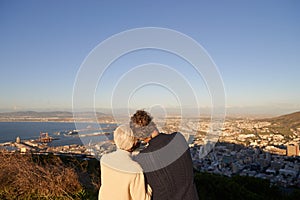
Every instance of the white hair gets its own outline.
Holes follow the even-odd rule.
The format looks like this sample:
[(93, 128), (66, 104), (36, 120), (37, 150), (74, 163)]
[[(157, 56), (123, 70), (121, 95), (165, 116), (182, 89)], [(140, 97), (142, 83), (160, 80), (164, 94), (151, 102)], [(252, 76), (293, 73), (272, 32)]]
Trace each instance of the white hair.
[(120, 125), (114, 132), (114, 140), (117, 147), (118, 148), (124, 150), (129, 150), (133, 147), (136, 140), (132, 131), (132, 130), (129, 125)]

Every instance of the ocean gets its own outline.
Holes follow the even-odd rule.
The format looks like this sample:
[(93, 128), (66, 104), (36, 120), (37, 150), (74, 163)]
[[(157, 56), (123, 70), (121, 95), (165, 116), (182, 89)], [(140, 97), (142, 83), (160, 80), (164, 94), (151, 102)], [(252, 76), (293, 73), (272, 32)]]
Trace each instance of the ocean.
[[(77, 134), (71, 135), (66, 135), (62, 134), (76, 129), (75, 125), (74, 123), (54, 122), (0, 122), (0, 143), (15, 141), (18, 136), (21, 140), (38, 139), (41, 132), (43, 133), (47, 132), (49, 136), (50, 136), (56, 139), (49, 143), (48, 142), (48, 146), (61, 146), (65, 145), (78, 144), (82, 145), (84, 140), (85, 145), (88, 141), (97, 140), (103, 140), (112, 138), (112, 134), (104, 136), (93, 136), (81, 137)], [(81, 123), (80, 126), (88, 128), (83, 133), (99, 133), (100, 131), (99, 129), (95, 129), (100, 125), (103, 129), (102, 133), (103, 132), (108, 133), (112, 133), (116, 127), (116, 124), (105, 124), (85, 123)], [(56, 133), (61, 132), (61, 135)], [(81, 132), (78, 133), (81, 134)]]

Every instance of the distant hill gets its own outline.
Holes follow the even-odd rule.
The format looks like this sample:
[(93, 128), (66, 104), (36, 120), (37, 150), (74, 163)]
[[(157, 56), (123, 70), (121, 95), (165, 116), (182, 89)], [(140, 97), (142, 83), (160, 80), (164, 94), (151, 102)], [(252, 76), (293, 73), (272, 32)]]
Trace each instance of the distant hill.
[(0, 117), (32, 117), (36, 118), (53, 117), (72, 117), (73, 114), (70, 112), (57, 111), (51, 112), (44, 112), (26, 111), (22, 111), (18, 112), (14, 112), (0, 113)]
[[(17, 112), (8, 112), (0, 113), (0, 117), (22, 117), (26, 116), (35, 117), (73, 117), (73, 113), (72, 112), (62, 111), (57, 111), (45, 112), (27, 111), (21, 111)], [(105, 113), (97, 112), (97, 115), (100, 116), (106, 116), (106, 114)], [(86, 115), (91, 114), (91, 112), (82, 112), (79, 114)]]
[(273, 124), (276, 124), (282, 126), (283, 126), (290, 128), (300, 128), (300, 112), (295, 112), (293, 113), (284, 115), (277, 117), (275, 117), (268, 120)]
[[(73, 119), (73, 114), (72, 112), (60, 111), (44, 112), (28, 111), (20, 111), (18, 112), (12, 112), (0, 113), (0, 121), (40, 121), (40, 119), (45, 119), (48, 121), (72, 121)], [(91, 112), (82, 112), (76, 114), (81, 118), (87, 118), (90, 116), (95, 114)], [(110, 118), (110, 116), (104, 113), (98, 112), (96, 114), (98, 119), (99, 118)]]

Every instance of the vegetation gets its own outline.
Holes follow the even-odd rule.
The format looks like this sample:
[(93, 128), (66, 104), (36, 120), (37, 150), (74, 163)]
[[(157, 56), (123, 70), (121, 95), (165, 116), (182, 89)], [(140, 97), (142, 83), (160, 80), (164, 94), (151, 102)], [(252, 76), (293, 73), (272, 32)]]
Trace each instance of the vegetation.
[[(82, 160), (81, 161), (75, 158), (60, 157), (51, 155), (49, 156), (38, 156), (14, 154), (0, 153), (0, 199), (96, 199), (100, 180), (99, 169), (97, 174), (96, 170), (91, 168), (95, 162), (90, 162)], [(89, 174), (88, 171), (89, 171), (94, 174)]]
[(206, 173), (198, 173), (198, 171), (195, 175), (195, 181), (200, 200), (218, 200), (216, 199), (231, 200), (235, 199), (244, 200), (285, 200), (283, 199), (290, 200), (298, 199), (300, 193), (300, 189), (294, 189), (290, 192), (286, 192), (275, 186), (270, 186), (269, 180), (260, 179), (252, 177), (240, 176), (236, 176), (231, 178), (219, 175), (212, 174)]
[[(100, 185), (100, 170), (99, 161), (95, 159), (88, 160), (67, 156), (57, 156), (53, 155), (43, 156), (32, 155), (10, 154), (0, 153), (0, 199), (67, 199), (97, 199), (98, 192)], [(274, 186), (270, 187), (270, 181), (256, 178), (236, 176), (231, 178), (219, 175), (195, 172), (195, 182), (200, 199), (210, 200), (219, 199), (240, 199), (244, 200), (277, 199), (282, 199), (293, 200), (300, 196), (300, 189), (284, 190)]]

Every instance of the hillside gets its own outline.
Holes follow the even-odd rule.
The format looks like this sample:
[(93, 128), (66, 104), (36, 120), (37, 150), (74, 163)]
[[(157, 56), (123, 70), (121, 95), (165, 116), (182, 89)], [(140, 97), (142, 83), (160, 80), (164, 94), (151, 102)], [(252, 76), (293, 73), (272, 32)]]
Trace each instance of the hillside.
[[(89, 200), (98, 199), (98, 193), (101, 183), (100, 176), (100, 162), (94, 158), (87, 160), (79, 157), (50, 155), (12, 154), (7, 154), (0, 152), (1, 165), (0, 166), (0, 199), (69, 199), (91, 199)], [(270, 186), (270, 181), (257, 178), (244, 176), (244, 177), (237, 176), (229, 177), (218, 175), (198, 172), (196, 170), (194, 178), (200, 200), (230, 199), (259, 200), (263, 199), (286, 200), (298, 199), (300, 192), (298, 188), (290, 188), (288, 193), (281, 189), (275, 186)]]
[(259, 120), (257, 121), (266, 121), (271, 123), (272, 124), (267, 127), (269, 128), (271, 132), (276, 133), (281, 133), (284, 135), (289, 135), (293, 134), (293, 132), (300, 129), (300, 111), (296, 112), (271, 118), (267, 118)]
[[(60, 111), (44, 112), (28, 111), (22, 111), (18, 112), (12, 112), (0, 113), (0, 121), (73, 121), (73, 114), (72, 112)], [(80, 118), (85, 119), (89, 119), (89, 116), (94, 116), (94, 113), (90, 112), (82, 112), (77, 114)], [(105, 118), (109, 120), (110, 116), (104, 113), (98, 112), (96, 114), (98, 119), (99, 118)]]
[(0, 117), (9, 117), (13, 118), (24, 117), (38, 118), (55, 117), (71, 117), (74, 115), (70, 112), (59, 111), (49, 112), (44, 112), (26, 111), (22, 111), (18, 112), (14, 112), (0, 113)]
[(277, 124), (283, 126), (287, 126), (291, 128), (299, 128), (300, 126), (300, 112), (297, 112), (289, 114), (273, 118), (271, 120), (272, 123)]

